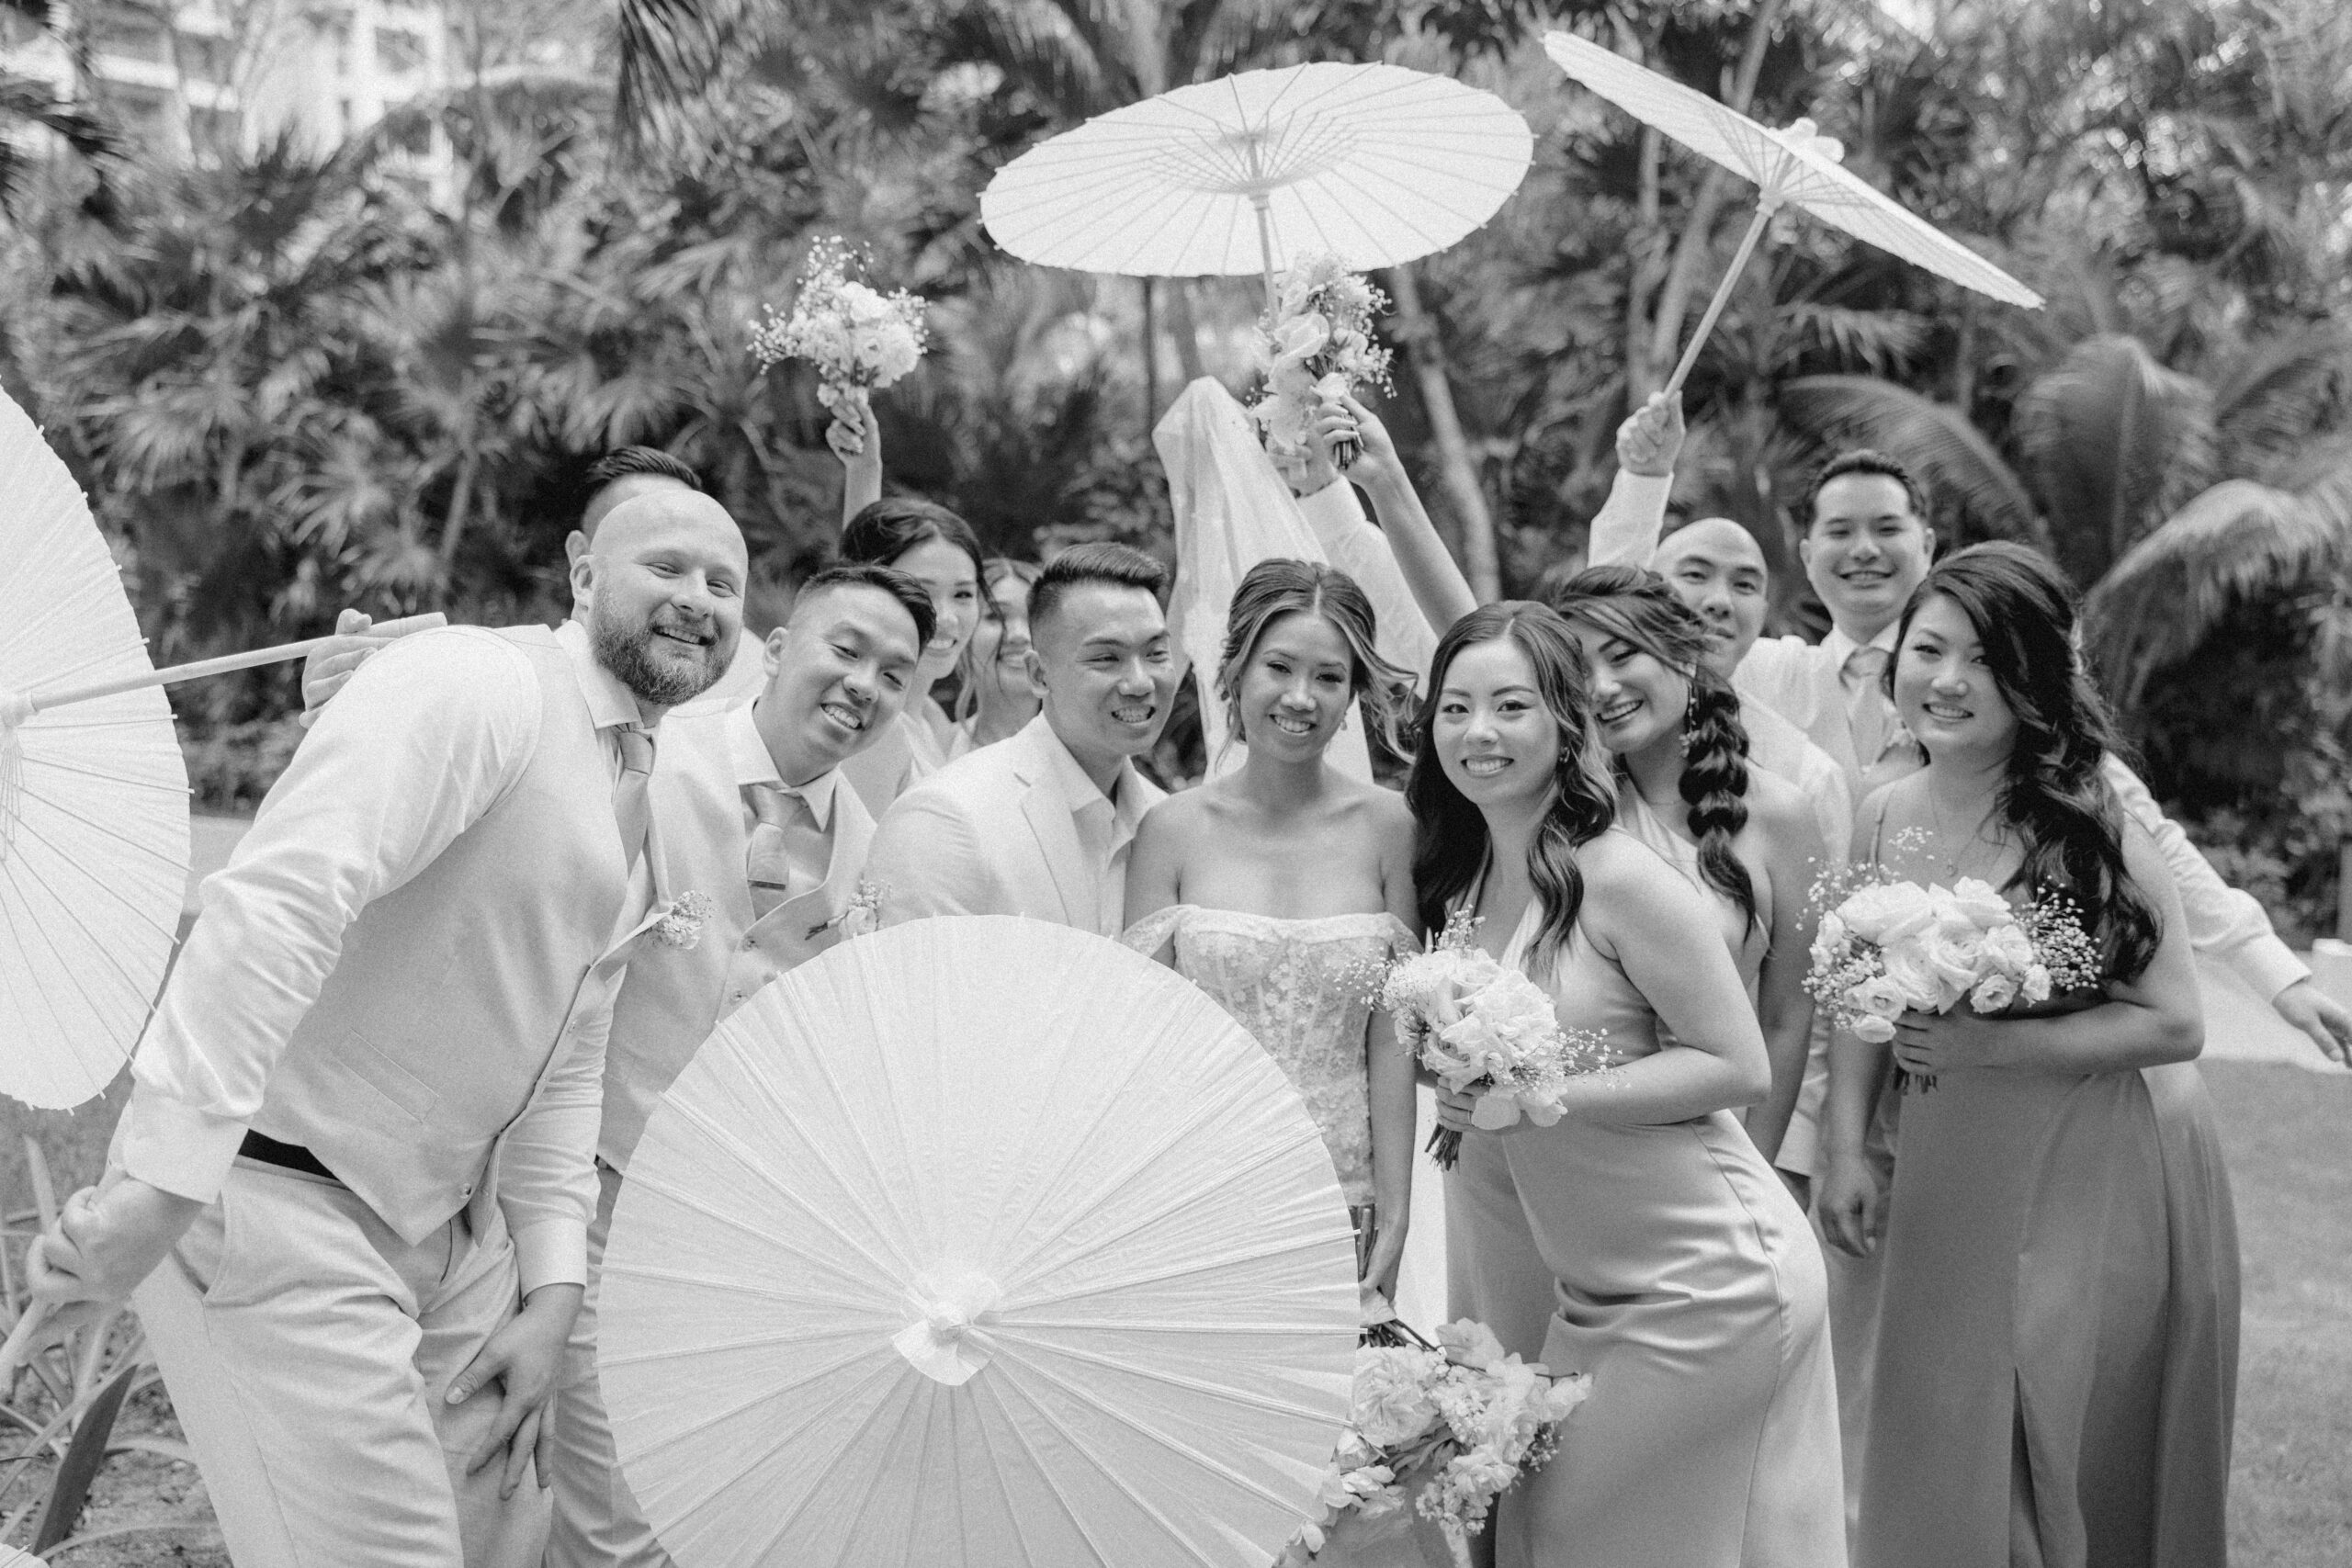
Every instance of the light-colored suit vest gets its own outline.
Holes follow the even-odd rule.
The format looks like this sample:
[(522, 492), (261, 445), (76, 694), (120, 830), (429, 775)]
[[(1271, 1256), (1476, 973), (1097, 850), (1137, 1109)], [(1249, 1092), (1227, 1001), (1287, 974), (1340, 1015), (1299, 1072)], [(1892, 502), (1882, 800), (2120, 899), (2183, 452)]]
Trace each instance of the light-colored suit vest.
[(533, 663), (543, 707), (536, 750), (517, 783), (414, 878), (364, 908), (345, 932), (340, 955), (317, 1000), (292, 1033), (253, 1126), (268, 1136), (307, 1147), (410, 1244), (417, 1244), (474, 1198), (499, 1135), (524, 1111), (554, 1052), (590, 971), (612, 946), (628, 887), (613, 808), (613, 773), (569, 657), (544, 627), (501, 630)]
[(691, 949), (644, 943), (633, 954), (615, 1010), (606, 1052), (604, 1113), (598, 1153), (608, 1165), (623, 1169), (656, 1103), (718, 1023), (766, 984), (842, 940), (836, 922), (852, 899), (874, 832), (874, 821), (845, 779), (834, 784), (828, 873), (822, 884), (785, 901), (764, 918), (754, 921), (748, 879), (748, 840), (741, 790), (736, 780), (727, 727), (740, 716), (672, 714), (664, 723), (651, 792), (673, 897), (697, 891), (709, 898), (715, 910)]

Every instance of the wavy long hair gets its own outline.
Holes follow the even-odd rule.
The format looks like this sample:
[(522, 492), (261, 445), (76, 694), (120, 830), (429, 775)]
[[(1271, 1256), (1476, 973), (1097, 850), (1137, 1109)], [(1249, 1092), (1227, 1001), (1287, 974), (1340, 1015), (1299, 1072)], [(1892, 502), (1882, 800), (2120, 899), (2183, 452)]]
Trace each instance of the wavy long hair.
[(1580, 571), (1555, 589), (1548, 600), (1570, 625), (1622, 640), (1672, 669), (1690, 684), (1690, 700), (1682, 722), (1683, 764), (1679, 782), (1703, 878), (1736, 904), (1750, 929), (1758, 921), (1758, 900), (1751, 877), (1731, 845), (1747, 823), (1748, 740), (1738, 699), (1728, 682), (1706, 663), (1706, 626), (1656, 572), (1625, 566), (1603, 566)]
[(2121, 748), (2110, 710), (2085, 666), (2076, 645), (2077, 595), (2056, 566), (2013, 541), (1993, 541), (1963, 548), (1935, 565), (1906, 603), (1899, 622), (1895, 654), (1883, 677), (1890, 699), (1910, 626), (1922, 606), (1938, 595), (1951, 600), (1973, 626), (1995, 685), (2018, 727), (2000, 789), (1997, 809), (2021, 839), (2025, 857), (2010, 886), (2030, 894), (2062, 891), (2078, 906), (2086, 931), (2101, 945), (2110, 973), (2128, 981), (2143, 973), (2161, 940), (2157, 909), (2129, 874), (2123, 853), (2121, 807), (2101, 772), (2105, 756)]
[(1229, 735), (1245, 739), (1238, 699), (1239, 682), (1267, 629), (1279, 618), (1295, 613), (1318, 615), (1339, 633), (1350, 654), (1350, 696), (1360, 705), (1367, 724), (1394, 752), (1404, 750), (1400, 731), (1416, 682), (1410, 672), (1384, 659), (1377, 650), (1374, 611), (1360, 585), (1350, 576), (1324, 564), (1277, 557), (1259, 562), (1245, 574), (1233, 594), (1215, 690), (1225, 703)]
[(1598, 760), (1603, 753), (1592, 723), (1588, 664), (1573, 631), (1555, 611), (1533, 601), (1502, 601), (1463, 615), (1442, 637), (1433, 654), (1430, 684), (1413, 724), (1414, 759), (1404, 794), (1416, 819), (1415, 874), (1419, 913), (1431, 931), (1442, 930), (1455, 901), (1469, 892), (1489, 863), (1493, 844), (1483, 814), (1445, 775), (1434, 741), (1434, 726), (1450, 665), (1467, 649), (1489, 641), (1509, 640), (1525, 655), (1534, 671), (1539, 696), (1559, 728), (1561, 749), (1555, 760), (1553, 798), (1529, 852), (1528, 870), (1544, 914), (1532, 954), (1547, 965), (1573, 936), (1584, 892), (1576, 851), (1612, 825), (1617, 809), (1614, 784)]

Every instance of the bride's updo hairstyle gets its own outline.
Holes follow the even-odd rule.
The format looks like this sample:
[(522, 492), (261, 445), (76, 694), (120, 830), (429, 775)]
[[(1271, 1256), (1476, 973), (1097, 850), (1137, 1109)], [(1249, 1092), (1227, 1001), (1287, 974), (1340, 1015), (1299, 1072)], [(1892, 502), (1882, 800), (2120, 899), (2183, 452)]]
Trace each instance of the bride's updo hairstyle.
[(1707, 664), (1706, 626), (1656, 572), (1625, 565), (1587, 569), (1569, 579), (1552, 594), (1549, 602), (1571, 626), (1623, 641), (1670, 668), (1690, 684), (1692, 697), (1682, 728), (1684, 762), (1678, 785), (1697, 845), (1699, 867), (1705, 879), (1738, 907), (1751, 929), (1758, 921), (1757, 899), (1748, 872), (1730, 845), (1747, 822), (1748, 743), (1738, 699), (1728, 682)]
[(1261, 561), (1241, 579), (1230, 604), (1226, 638), (1214, 688), (1225, 703), (1229, 735), (1245, 739), (1238, 702), (1240, 680), (1264, 633), (1278, 618), (1295, 613), (1318, 615), (1339, 633), (1349, 651), (1351, 697), (1359, 704), (1367, 724), (1394, 752), (1405, 749), (1400, 731), (1415, 684), (1411, 673), (1382, 658), (1376, 649), (1374, 611), (1359, 584), (1349, 575), (1319, 563), (1278, 558)]
[(1414, 871), (1419, 916), (1431, 931), (1443, 930), (1450, 908), (1474, 887), (1492, 850), (1483, 813), (1447, 779), (1434, 744), (1434, 727), (1450, 666), (1467, 649), (1488, 641), (1510, 640), (1527, 658), (1535, 673), (1539, 696), (1559, 728), (1561, 750), (1555, 761), (1553, 798), (1529, 852), (1529, 873), (1544, 913), (1532, 953), (1548, 964), (1570, 940), (1580, 908), (1584, 887), (1575, 852), (1612, 825), (1617, 796), (1592, 720), (1589, 665), (1574, 633), (1554, 610), (1532, 601), (1501, 601), (1463, 615), (1441, 638), (1432, 657), (1430, 681), (1413, 726), (1415, 759), (1404, 791), (1417, 825)]
[(1967, 617), (1982, 645), (1986, 669), (2018, 726), (2000, 793), (1999, 810), (2023, 841), (2024, 860), (2011, 886), (2026, 893), (2057, 890), (2076, 902), (2086, 931), (2101, 944), (2110, 973), (2127, 980), (2138, 977), (2154, 956), (2162, 932), (2155, 909), (2129, 874), (2123, 854), (2121, 809), (2101, 772), (2104, 756), (2120, 746), (2111, 712), (2085, 667), (2076, 646), (2077, 596), (2058, 569), (2041, 555), (2011, 541), (1993, 541), (1964, 548), (1935, 564), (1906, 604), (1897, 628), (1896, 652), (1884, 675), (1890, 697), (1904, 640), (1917, 614), (1932, 597), (1947, 597)]

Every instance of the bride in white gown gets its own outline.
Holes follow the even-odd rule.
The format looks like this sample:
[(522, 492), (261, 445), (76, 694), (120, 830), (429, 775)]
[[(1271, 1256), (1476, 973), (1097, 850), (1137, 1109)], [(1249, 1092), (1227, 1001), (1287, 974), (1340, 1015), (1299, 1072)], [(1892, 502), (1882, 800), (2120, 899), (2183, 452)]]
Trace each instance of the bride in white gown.
[(1138, 829), (1126, 879), (1127, 942), (1168, 963), (1219, 1001), (1284, 1068), (1322, 1132), (1358, 1226), (1364, 1282), (1394, 1297), (1409, 1224), (1415, 1125), (1415, 1066), (1366, 999), (1374, 966), (1399, 952), (1416, 951), (1412, 819), (1400, 795), (1333, 768), (1324, 755), (1359, 702), (1367, 723), (1391, 728), (1412, 677), (1378, 656), (1370, 604), (1350, 577), (1315, 562), (1274, 558), (1250, 568), (1235, 590), (1215, 693), (1247, 755), (1239, 769), (1155, 806)]

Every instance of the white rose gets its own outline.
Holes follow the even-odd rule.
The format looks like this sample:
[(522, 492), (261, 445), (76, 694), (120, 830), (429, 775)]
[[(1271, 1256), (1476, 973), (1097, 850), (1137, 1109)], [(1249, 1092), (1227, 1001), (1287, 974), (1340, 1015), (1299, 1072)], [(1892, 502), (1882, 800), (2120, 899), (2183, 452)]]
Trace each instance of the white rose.
[(2020, 993), (2028, 1003), (2036, 1004), (2047, 1000), (2052, 991), (2052, 979), (2048, 969), (2039, 963), (2027, 967), (2019, 985)]
[(1853, 987), (1848, 993), (1849, 1001), (1860, 1011), (1889, 1020), (1898, 1017), (1905, 1009), (1907, 998), (1903, 987), (1889, 976), (1880, 976)]
[(1841, 903), (1835, 913), (1858, 937), (1885, 948), (1925, 929), (1935, 919), (1935, 907), (1927, 890), (1908, 882), (1873, 885), (1858, 889)]
[(1838, 914), (1832, 912), (1823, 917), (1817, 930), (1815, 940), (1816, 949), (1826, 945), (1833, 950), (1843, 946), (1849, 937), (1848, 926)]
[(1986, 958), (2003, 972), (2014, 977), (2021, 975), (2033, 962), (2032, 943), (2020, 925), (2012, 920), (1986, 930), (1983, 941)]
[(1948, 1002), (1935, 970), (1914, 942), (1905, 942), (1883, 953), (1886, 977), (1898, 987), (1907, 1006), (1920, 1011), (1939, 1011)]
[(1883, 1044), (1891, 1042), (1895, 1032), (1894, 1021), (1875, 1015), (1866, 1015), (1855, 1021), (1849, 1027), (1849, 1032), (1859, 1039), (1871, 1044)]
[(2000, 925), (2015, 922), (2014, 910), (1997, 890), (1978, 878), (1961, 878), (1951, 890), (1951, 906), (1979, 931), (1990, 931)]
[(1981, 980), (1970, 994), (1971, 1006), (1980, 1014), (1997, 1013), (2012, 1004), (2018, 996), (2018, 985), (2004, 975), (1995, 974)]

